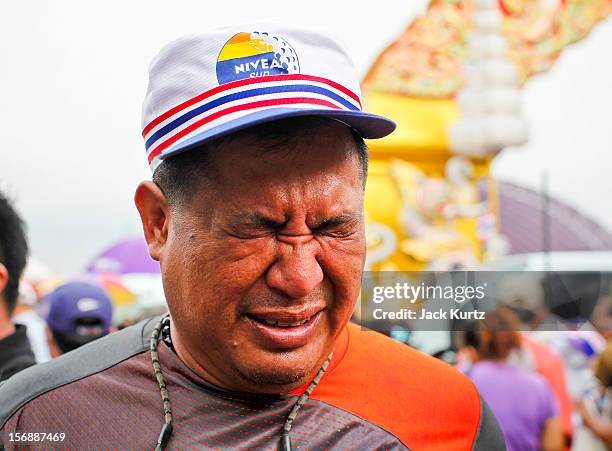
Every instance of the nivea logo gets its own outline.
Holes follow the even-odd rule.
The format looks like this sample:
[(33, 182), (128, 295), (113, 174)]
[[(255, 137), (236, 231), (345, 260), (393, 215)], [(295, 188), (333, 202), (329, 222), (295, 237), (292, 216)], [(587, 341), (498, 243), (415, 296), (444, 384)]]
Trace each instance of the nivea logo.
[(299, 59), (293, 47), (283, 38), (264, 32), (243, 33), (235, 35), (226, 42), (219, 54), (216, 67), (218, 83), (222, 84), (241, 79), (262, 76), (282, 74), (299, 73)]
[(279, 69), (283, 70), (286, 69), (282, 67), (281, 63), (274, 59), (270, 61), (267, 59), (260, 59), (258, 60), (249, 62), (235, 65), (235, 73), (238, 74), (245, 72), (252, 74), (259, 70), (275, 69)]

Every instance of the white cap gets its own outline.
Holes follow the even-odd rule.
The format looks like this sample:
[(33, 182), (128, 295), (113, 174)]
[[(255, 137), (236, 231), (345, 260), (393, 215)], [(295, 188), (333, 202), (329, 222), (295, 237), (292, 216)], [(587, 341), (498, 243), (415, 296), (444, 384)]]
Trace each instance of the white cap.
[(343, 48), (332, 39), (319, 33), (276, 26), (254, 25), (219, 29), (204, 34), (181, 38), (165, 46), (152, 62), (149, 71), (149, 84), (143, 107), (142, 128), (149, 163), (153, 171), (164, 158), (196, 147), (203, 142), (258, 124), (288, 117), (309, 115), (330, 117), (343, 122), (357, 131), (362, 137), (371, 139), (386, 136), (395, 129), (395, 123), (389, 119), (362, 111), (359, 78), (352, 62)]

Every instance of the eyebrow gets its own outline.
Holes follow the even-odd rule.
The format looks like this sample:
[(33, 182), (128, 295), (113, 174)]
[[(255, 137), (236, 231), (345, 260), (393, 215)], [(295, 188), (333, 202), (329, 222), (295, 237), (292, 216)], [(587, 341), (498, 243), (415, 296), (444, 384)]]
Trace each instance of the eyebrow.
[(279, 221), (269, 217), (263, 215), (258, 213), (246, 213), (238, 216), (234, 219), (234, 223), (241, 225), (255, 227), (276, 228), (280, 228), (284, 226), (287, 221)]
[[(246, 213), (236, 217), (234, 223), (250, 227), (258, 227), (276, 229), (284, 227), (288, 221), (286, 219), (282, 221), (277, 220), (258, 213)], [(313, 229), (319, 229), (336, 227), (348, 223), (358, 221), (361, 215), (357, 214), (345, 213), (324, 219), (317, 224), (312, 226)]]
[(324, 220), (319, 223), (315, 228), (319, 229), (330, 228), (336, 227), (344, 224), (354, 222), (359, 220), (360, 216), (356, 214), (340, 214), (342, 215), (335, 216)]

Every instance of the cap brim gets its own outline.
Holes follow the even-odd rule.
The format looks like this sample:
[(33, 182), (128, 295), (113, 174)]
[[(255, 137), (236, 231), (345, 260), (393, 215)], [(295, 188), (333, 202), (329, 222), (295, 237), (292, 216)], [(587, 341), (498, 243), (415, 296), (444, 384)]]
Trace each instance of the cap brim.
[(395, 130), (396, 126), (395, 122), (385, 117), (360, 111), (319, 110), (294, 108), (275, 108), (252, 113), (233, 120), (196, 135), (182, 142), (168, 152), (161, 154), (159, 158), (163, 160), (178, 154), (192, 149), (204, 143), (253, 126), (287, 118), (305, 116), (317, 116), (326, 117), (337, 120), (351, 127), (365, 139), (377, 139), (387, 136)]

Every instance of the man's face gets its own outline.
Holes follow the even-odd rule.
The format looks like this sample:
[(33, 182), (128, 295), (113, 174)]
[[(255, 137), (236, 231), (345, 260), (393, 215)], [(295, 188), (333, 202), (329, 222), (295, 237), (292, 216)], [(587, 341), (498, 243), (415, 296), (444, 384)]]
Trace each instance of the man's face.
[(213, 380), (231, 389), (268, 392), (292, 389), (305, 383), (314, 375), (332, 349), (334, 340), (350, 317), (358, 294), (365, 253), (363, 210), (363, 181), (353, 138), (345, 125), (329, 121), (310, 134), (284, 147), (265, 150), (267, 143), (245, 134), (215, 148), (213, 181), (203, 184), (187, 206), (169, 208), (167, 240), (160, 255), (165, 290), (173, 321), (172, 332), (180, 341), (179, 354), (188, 354), (187, 361), (197, 362)]

